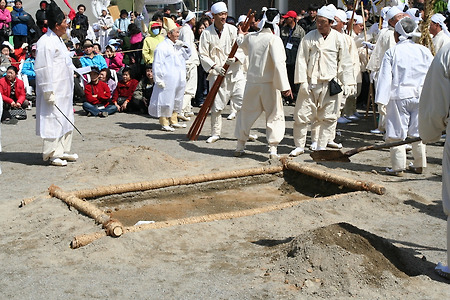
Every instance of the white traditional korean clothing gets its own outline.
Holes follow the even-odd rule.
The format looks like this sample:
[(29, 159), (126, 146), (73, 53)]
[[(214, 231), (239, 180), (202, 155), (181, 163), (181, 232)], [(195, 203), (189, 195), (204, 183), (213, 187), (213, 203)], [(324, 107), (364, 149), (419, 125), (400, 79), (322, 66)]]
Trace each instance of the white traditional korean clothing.
[[(212, 87), (218, 75), (212, 66), (224, 66), (228, 56), (237, 37), (237, 28), (228, 24), (224, 24), (220, 37), (216, 30), (214, 23), (203, 31), (200, 37), (199, 48), (199, 55), (201, 64), (205, 71), (209, 73), (208, 78), (210, 88)], [(221, 128), (222, 127), (221, 112), (225, 107), (228, 101), (233, 98), (242, 98), (245, 81), (244, 73), (242, 67), (242, 62), (246, 59), (242, 52), (237, 51), (235, 56), (238, 60), (229, 66), (228, 70), (216, 96), (211, 111), (211, 136), (220, 136)], [(238, 102), (243, 100), (234, 100)]]
[[(49, 29), (47, 33), (40, 38), (37, 43), (36, 59), (35, 63), (36, 81), (36, 134), (44, 139), (44, 149), (46, 141), (51, 140), (57, 144), (59, 139), (63, 139), (67, 140), (67, 135), (71, 135), (73, 128), (70, 122), (74, 122), (73, 101), (74, 73), (75, 68), (72, 62), (71, 56), (62, 39)], [(48, 102), (44, 98), (44, 93), (53, 92), (56, 100), (54, 105)], [(54, 155), (48, 148), (44, 150), (44, 160), (46, 160)], [(70, 150), (70, 142), (63, 147), (66, 153)], [(57, 106), (70, 121), (63, 116), (56, 106)], [(63, 154), (57, 151), (56, 157)]]
[[(109, 14), (105, 16), (100, 16), (98, 19), (98, 25), (100, 26), (99, 37), (99, 43), (101, 46), (101, 50), (104, 51), (110, 39), (112, 31), (112, 28), (114, 24), (114, 19)], [(104, 26), (108, 27), (105, 29), (101, 28)]]
[(436, 53), (446, 44), (450, 42), (450, 36), (447, 35), (444, 31), (445, 30), (442, 30), (432, 38), (432, 41), (435, 49), (435, 53)]
[[(397, 43), (396, 46), (386, 51), (379, 72), (375, 102), (381, 104), (386, 105), (386, 142), (403, 140), (407, 137), (419, 137), (418, 124), (418, 120), (419, 98), (425, 77), (433, 57), (429, 49), (410, 40), (405, 40)], [(390, 148), (391, 154), (392, 170), (399, 171), (406, 169), (406, 152), (405, 145)], [(422, 142), (415, 142), (413, 146), (414, 167), (426, 167), (425, 147)], [(414, 58), (414, 63), (411, 63), (411, 58)]]
[(190, 25), (186, 23), (181, 27), (179, 39), (189, 46), (192, 52), (191, 56), (186, 62), (186, 85), (184, 95), (182, 110), (183, 113), (190, 113), (192, 109), (191, 105), (191, 101), (195, 96), (197, 89), (197, 67), (200, 63), (197, 50), (195, 44), (195, 39), (193, 31)]
[(252, 34), (247, 34), (240, 45), (245, 54), (248, 54), (249, 66), (242, 107), (237, 116), (235, 135), (236, 138), (243, 143), (248, 139), (251, 127), (261, 114), (265, 111), (266, 119), (266, 135), (269, 146), (277, 146), (284, 137), (285, 129), (285, 123), (282, 99), (280, 91), (285, 91), (290, 89), (286, 66), (286, 56), (284, 46), (281, 38), (273, 34), (270, 28), (264, 28), (260, 32)]
[(449, 120), (450, 116), (450, 42), (442, 47), (440, 51), (435, 57), (427, 73), (420, 98), (419, 111), (419, 133), (424, 143), (429, 143), (438, 141), (441, 137), (443, 130), (446, 130), (446, 139), (444, 149), (442, 165), (442, 200), (444, 213), (447, 215), (447, 266), (450, 266), (450, 124)]
[(307, 128), (308, 123), (317, 122), (319, 128), (318, 148), (325, 148), (329, 140), (333, 138), (335, 123), (338, 117), (337, 113), (339, 105), (338, 94), (330, 96), (329, 87), (330, 80), (334, 79), (339, 81), (341, 85), (356, 85), (351, 57), (344, 37), (340, 33), (332, 29), (325, 40), (318, 30), (313, 30), (306, 35), (302, 40), (297, 55), (294, 78), (294, 83), (306, 84), (310, 87), (307, 93), (301, 86), (297, 99), (294, 112), (294, 142), (297, 148), (304, 148), (306, 142)]
[[(155, 85), (148, 109), (150, 115), (154, 117), (171, 117), (174, 111), (180, 113), (182, 108), (183, 98), (186, 81), (186, 60), (191, 56), (191, 49), (188, 47), (182, 47), (178, 46), (167, 37), (163, 42), (159, 43), (155, 51), (153, 66), (153, 70)], [(159, 82), (163, 82), (165, 87), (161, 88), (158, 84)]]

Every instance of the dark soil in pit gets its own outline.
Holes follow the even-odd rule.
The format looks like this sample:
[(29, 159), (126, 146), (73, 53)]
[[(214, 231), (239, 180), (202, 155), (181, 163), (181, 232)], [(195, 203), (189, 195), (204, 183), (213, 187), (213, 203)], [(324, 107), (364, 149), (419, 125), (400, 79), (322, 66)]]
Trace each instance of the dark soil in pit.
[(163, 221), (182, 218), (250, 209), (274, 205), (286, 202), (310, 199), (311, 197), (324, 196), (351, 191), (340, 188), (334, 184), (323, 182), (318, 184), (315, 179), (296, 172), (284, 172), (276, 175), (263, 175), (226, 180), (216, 181), (188, 186), (179, 186), (149, 191), (142, 193), (131, 193), (100, 198), (92, 201), (98, 206), (104, 209), (111, 217), (119, 220), (126, 226), (131, 226), (140, 221)]
[(360, 229), (348, 223), (337, 223), (308, 232), (296, 237), (288, 239), (272, 253), (272, 258), (277, 266), (267, 272), (283, 272), (286, 284), (292, 284), (295, 288), (309, 291), (313, 294), (326, 296), (344, 294), (353, 295), (358, 294), (359, 287), (363, 285), (369, 285), (375, 288), (386, 287), (398, 283), (398, 278), (406, 278), (410, 276), (416, 276), (425, 273), (429, 263), (415, 256), (410, 251), (396, 247), (386, 239)]

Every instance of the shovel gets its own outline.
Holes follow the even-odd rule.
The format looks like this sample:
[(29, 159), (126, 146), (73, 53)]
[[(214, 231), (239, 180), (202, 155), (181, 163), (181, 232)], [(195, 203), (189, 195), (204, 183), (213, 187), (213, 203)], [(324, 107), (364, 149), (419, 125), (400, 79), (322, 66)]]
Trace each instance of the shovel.
[(393, 147), (411, 143), (420, 141), (422, 139), (419, 137), (411, 138), (403, 141), (399, 141), (390, 143), (386, 143), (378, 145), (373, 145), (356, 148), (343, 152), (340, 150), (327, 150), (315, 151), (310, 154), (314, 161), (331, 161), (350, 162), (349, 157), (353, 155), (364, 151), (371, 150), (376, 150), (380, 149)]

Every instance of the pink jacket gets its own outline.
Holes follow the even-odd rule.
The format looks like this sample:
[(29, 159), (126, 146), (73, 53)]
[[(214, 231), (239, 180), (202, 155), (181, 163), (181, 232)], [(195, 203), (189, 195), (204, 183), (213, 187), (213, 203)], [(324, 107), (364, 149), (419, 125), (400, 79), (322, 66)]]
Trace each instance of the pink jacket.
[(108, 67), (110, 69), (117, 71), (121, 69), (121, 68), (125, 66), (123, 63), (123, 55), (122, 53), (118, 53), (116, 52), (114, 57), (113, 58), (109, 58), (105, 56), (105, 60)]
[(0, 8), (0, 29), (2, 29), (5, 25), (6, 24), (8, 28), (11, 21), (11, 15), (9, 10), (5, 8), (6, 9), (1, 10)]

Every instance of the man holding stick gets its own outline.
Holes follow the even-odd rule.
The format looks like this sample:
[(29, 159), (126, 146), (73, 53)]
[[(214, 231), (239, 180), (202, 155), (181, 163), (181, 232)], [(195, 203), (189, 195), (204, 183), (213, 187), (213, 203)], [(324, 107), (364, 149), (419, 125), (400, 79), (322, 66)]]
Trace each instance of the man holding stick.
[[(242, 63), (245, 59), (245, 55), (241, 52), (237, 52), (236, 56), (232, 58), (227, 58), (237, 37), (237, 31), (235, 27), (226, 23), (227, 14), (227, 5), (223, 2), (218, 2), (211, 6), (211, 12), (214, 18), (213, 24), (206, 28), (200, 37), (199, 48), (199, 54), (201, 63), (203, 67), (209, 74), (207, 79), (210, 83), (211, 88), (220, 73), (225, 77), (214, 100), (211, 110), (211, 137), (207, 138), (207, 143), (213, 143), (220, 139), (222, 123), (221, 114), (227, 103), (230, 98), (237, 97), (242, 97), (242, 89), (238, 86), (246, 81), (241, 67)], [(228, 72), (222, 67), (225, 63), (229, 65)]]
[(36, 61), (35, 65), (36, 79), (36, 134), (43, 138), (43, 160), (50, 160), (51, 165), (62, 166), (66, 166), (68, 161), (76, 161), (78, 157), (76, 154), (69, 154), (72, 142), (73, 124), (74, 116), (72, 98), (73, 100), (74, 72), (74, 68), (69, 52), (61, 38), (62, 35), (66, 33), (66, 29), (68, 25), (65, 15), (53, 0), (52, 0), (48, 8), (47, 13), (49, 29), (46, 34), (41, 37), (37, 43)]
[(264, 14), (262, 21), (261, 32), (246, 35), (246, 37), (241, 40), (243, 32), (240, 29), (238, 43), (240, 46), (249, 57), (249, 68), (247, 78), (247, 83), (245, 88), (242, 107), (237, 116), (235, 135), (238, 140), (237, 146), (235, 152), (235, 156), (240, 156), (244, 153), (245, 143), (249, 137), (251, 127), (264, 110), (266, 117), (266, 132), (269, 148), (270, 158), (278, 158), (277, 147), (283, 138), (285, 131), (285, 123), (283, 105), (280, 91), (282, 91), (283, 96), (292, 98), (292, 94), (286, 68), (286, 56), (283, 43), (280, 37), (273, 33), (274, 28), (279, 20), (279, 12), (275, 9), (269, 9)]

